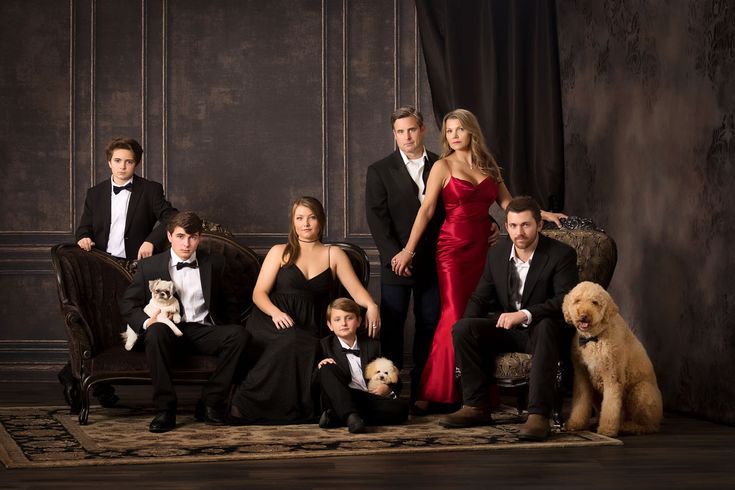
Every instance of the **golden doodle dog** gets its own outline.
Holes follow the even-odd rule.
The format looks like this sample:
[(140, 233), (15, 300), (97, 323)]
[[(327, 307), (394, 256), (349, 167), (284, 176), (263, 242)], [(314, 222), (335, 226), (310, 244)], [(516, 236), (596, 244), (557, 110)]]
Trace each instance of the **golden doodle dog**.
[(662, 418), (662, 397), (658, 388), (652, 364), (644, 348), (619, 313), (618, 307), (607, 292), (599, 285), (586, 281), (580, 283), (566, 295), (562, 305), (565, 321), (576, 328), (572, 349), (572, 358), (574, 369), (574, 383), (571, 415), (566, 425), (567, 430), (586, 430), (589, 426), (593, 405), (599, 410), (598, 434), (615, 436), (619, 433), (641, 434), (657, 432)]
[(398, 382), (399, 376), (399, 372), (393, 362), (388, 359), (380, 356), (368, 364), (365, 369), (365, 378), (369, 381), (367, 385), (369, 392), (381, 384), (394, 384)]

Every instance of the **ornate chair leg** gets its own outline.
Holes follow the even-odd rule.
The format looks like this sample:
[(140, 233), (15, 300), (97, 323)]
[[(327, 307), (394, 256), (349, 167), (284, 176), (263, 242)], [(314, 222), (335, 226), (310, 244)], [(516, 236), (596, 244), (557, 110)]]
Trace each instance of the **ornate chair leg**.
[(557, 365), (554, 387), (553, 414), (553, 421), (555, 426), (560, 429), (563, 427), (564, 420), (563, 419), (562, 410), (564, 394), (563, 381), (563, 364), (560, 360)]
[(79, 414), (79, 425), (87, 425), (90, 407), (90, 392), (92, 388), (89, 377), (83, 377), (81, 385), (81, 391), (80, 395), (81, 401), (81, 408)]

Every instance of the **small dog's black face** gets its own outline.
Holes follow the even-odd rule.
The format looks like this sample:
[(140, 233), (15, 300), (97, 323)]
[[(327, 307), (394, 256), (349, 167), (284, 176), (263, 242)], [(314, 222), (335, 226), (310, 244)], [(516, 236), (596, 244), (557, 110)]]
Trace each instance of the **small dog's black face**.
[(162, 303), (166, 303), (170, 302), (173, 297), (174, 293), (174, 286), (172, 281), (159, 280), (149, 281), (149, 286), (152, 296), (152, 300)]

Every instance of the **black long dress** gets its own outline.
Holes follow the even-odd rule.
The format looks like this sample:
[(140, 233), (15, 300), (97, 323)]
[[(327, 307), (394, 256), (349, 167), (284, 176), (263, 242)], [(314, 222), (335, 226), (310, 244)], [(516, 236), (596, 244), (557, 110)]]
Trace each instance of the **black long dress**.
[(335, 282), (330, 267), (307, 281), (299, 268), (292, 264), (278, 271), (270, 299), (280, 310), (290, 315), (296, 325), (287, 329), (277, 329), (270, 316), (256, 308), (246, 327), (252, 337), (247, 356), (245, 377), (235, 390), (232, 400), (232, 423), (271, 424), (312, 423), (318, 415), (314, 403), (319, 398), (312, 393), (311, 375), (318, 361), (319, 339), (326, 334), (326, 309), (334, 289)]

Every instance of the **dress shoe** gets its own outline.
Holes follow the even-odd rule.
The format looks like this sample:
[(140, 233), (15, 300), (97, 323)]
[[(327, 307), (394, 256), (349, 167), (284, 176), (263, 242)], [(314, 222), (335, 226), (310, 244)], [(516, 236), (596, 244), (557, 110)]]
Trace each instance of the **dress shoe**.
[(157, 413), (151, 422), (149, 426), (149, 431), (153, 433), (163, 433), (172, 430), (176, 427), (176, 416), (174, 412), (162, 411)]
[(347, 421), (348, 431), (353, 434), (365, 432), (365, 424), (363, 420), (359, 414), (353, 412), (347, 417)]
[(444, 427), (449, 428), (461, 428), (486, 425), (490, 425), (493, 423), (490, 409), (485, 407), (474, 407), (465, 405), (457, 411), (442, 418), (438, 423)]
[(549, 418), (538, 414), (529, 414), (527, 420), (520, 428), (518, 436), (519, 440), (538, 441), (543, 441), (547, 439), (550, 433), (550, 427)]
[(225, 425), (225, 417), (222, 412), (211, 406), (205, 405), (203, 401), (199, 400), (196, 406), (194, 415), (196, 419), (209, 425)]
[(426, 416), (430, 414), (429, 407), (429, 403), (425, 401), (415, 401), (410, 405), (409, 410), (410, 414), (414, 416)]
[(339, 419), (332, 409), (326, 409), (322, 414), (319, 420), (319, 427), (323, 429), (339, 427), (341, 424)]

